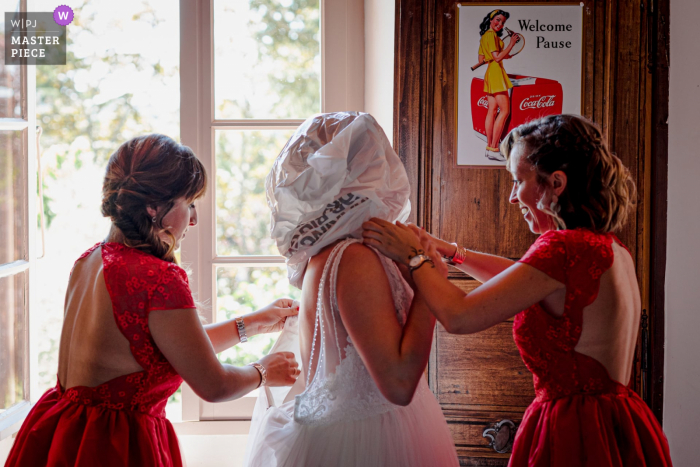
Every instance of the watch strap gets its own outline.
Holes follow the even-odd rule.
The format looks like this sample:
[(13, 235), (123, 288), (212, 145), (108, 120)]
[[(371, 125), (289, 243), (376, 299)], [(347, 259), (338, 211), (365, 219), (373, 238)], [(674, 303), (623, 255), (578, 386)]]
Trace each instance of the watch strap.
[(241, 344), (242, 343), (244, 343), (248, 340), (245, 327), (244, 321), (242, 317), (237, 317), (235, 320), (239, 335)]

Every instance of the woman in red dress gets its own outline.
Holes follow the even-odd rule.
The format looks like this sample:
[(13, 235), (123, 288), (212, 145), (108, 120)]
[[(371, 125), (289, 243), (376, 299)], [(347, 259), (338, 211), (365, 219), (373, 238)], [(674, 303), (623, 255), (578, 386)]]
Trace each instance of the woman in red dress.
[(194, 201), (203, 195), (207, 182), (204, 168), (191, 150), (163, 135), (148, 135), (125, 142), (110, 158), (104, 179), (102, 213), (113, 221), (107, 240), (89, 249), (76, 261), (67, 289), (64, 323), (61, 337), (57, 385), (43, 395), (30, 412), (17, 436), (5, 466), (183, 466), (175, 432), (164, 411), (167, 400), (185, 380), (199, 396), (211, 403), (239, 398), (262, 384), (277, 386), (293, 384), (300, 371), (291, 353), (272, 354), (243, 369), (219, 363), (215, 354), (240, 342), (245, 335), (280, 330), (287, 316), (298, 313), (289, 300), (280, 300), (237, 321), (232, 320), (205, 326), (201, 324), (184, 270), (176, 264), (174, 253), (188, 228), (198, 223)]
[[(658, 422), (644, 402), (628, 388), (641, 311), (640, 296), (631, 255), (612, 232), (620, 228), (634, 205), (634, 186), (627, 170), (609, 150), (598, 127), (580, 116), (558, 115), (534, 121), (514, 129), (500, 146), (515, 181), (509, 201), (518, 205), (532, 232), (542, 235), (519, 262), (463, 249), (433, 237), (412, 226), (394, 225), (375, 219), (365, 224), (364, 241), (396, 261), (410, 267), (413, 280), (436, 317), (450, 333), (465, 334), (482, 331), (515, 315), (513, 335), (525, 364), (533, 374), (536, 397), (524, 415), (515, 439), (509, 466), (671, 466), (667, 441)], [(446, 280), (447, 269), (437, 255), (450, 256), (460, 269), (484, 283), (468, 295)]]

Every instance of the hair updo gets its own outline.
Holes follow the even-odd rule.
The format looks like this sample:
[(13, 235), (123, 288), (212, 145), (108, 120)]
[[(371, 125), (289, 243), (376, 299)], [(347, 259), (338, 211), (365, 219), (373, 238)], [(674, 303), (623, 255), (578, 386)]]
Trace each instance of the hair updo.
[[(174, 251), (176, 243), (174, 236), (162, 226), (162, 219), (172, 208), (176, 199), (183, 197), (190, 203), (204, 194), (208, 182), (204, 167), (189, 147), (180, 144), (165, 135), (152, 134), (134, 138), (121, 145), (111, 156), (108, 162), (103, 185), (101, 211), (103, 216), (111, 218), (112, 222), (123, 234), (127, 246), (146, 252), (166, 261), (175, 262)], [(146, 207), (160, 208), (154, 222), (147, 211)], [(171, 242), (164, 242), (157, 233), (164, 230), (171, 238)]]
[(636, 188), (628, 170), (617, 156), (610, 152), (606, 142), (598, 126), (584, 117), (573, 115), (552, 115), (518, 126), (509, 133), (501, 144), (501, 149), (510, 164), (511, 151), (516, 144), (524, 144), (523, 160), (527, 160), (536, 170), (538, 184), (548, 189), (547, 176), (557, 171), (565, 172), (567, 179), (566, 189), (558, 196), (559, 209), (555, 212), (543, 211), (552, 216), (560, 229), (586, 228), (599, 233), (614, 231), (622, 227), (636, 203)]

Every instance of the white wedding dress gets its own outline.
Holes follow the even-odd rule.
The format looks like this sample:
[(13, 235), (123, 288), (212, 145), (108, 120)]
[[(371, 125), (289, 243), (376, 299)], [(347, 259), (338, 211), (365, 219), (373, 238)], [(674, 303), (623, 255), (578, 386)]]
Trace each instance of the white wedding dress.
[[(313, 343), (310, 360), (315, 372), (307, 371), (304, 379), (310, 382), (301, 394), (276, 407), (269, 390), (259, 398), (253, 417), (245, 459), (245, 466), (264, 467), (331, 467), (342, 466), (365, 467), (458, 466), (455, 448), (444, 416), (424, 377), (420, 381), (411, 403), (404, 407), (392, 404), (383, 397), (362, 361), (341, 321), (336, 298), (336, 282), (339, 262), (344, 251), (356, 239), (350, 239), (337, 244), (328, 258), (319, 287)], [(403, 279), (396, 265), (390, 260), (379, 254), (391, 285), (398, 321), (404, 325), (414, 292)]]

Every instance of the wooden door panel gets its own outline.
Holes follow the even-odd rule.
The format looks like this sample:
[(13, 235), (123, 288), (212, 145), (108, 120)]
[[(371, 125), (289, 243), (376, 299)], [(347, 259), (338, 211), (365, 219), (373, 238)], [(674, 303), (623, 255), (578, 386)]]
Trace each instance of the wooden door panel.
[[(512, 337), (513, 318), (480, 333), (469, 335), (450, 335), (439, 323), (437, 327), (434, 363), (435, 369), (433, 390), (443, 407), (451, 406), (456, 409), (460, 407), (476, 410), (489, 408), (515, 409), (519, 419), (526, 408), (534, 398), (532, 376), (525, 366)], [(454, 284), (467, 293), (475, 289), (480, 283), (474, 280), (453, 280)], [(505, 375), (508, 379), (507, 384), (503, 384)]]
[(521, 414), (534, 398), (532, 374), (527, 370), (513, 341), (512, 334), (512, 319), (480, 333), (466, 336), (450, 335), (440, 326), (437, 333), (437, 399), (442, 404), (452, 404), (473, 407), (484, 406), (515, 407), (521, 409)]
[(457, 242), (466, 248), (495, 254), (511, 258), (520, 258), (534, 241), (536, 236), (530, 232), (522, 217), (519, 209), (508, 201), (513, 182), (512, 175), (503, 169), (458, 169), (454, 167), (454, 161), (449, 159), (449, 166), (443, 168), (441, 180), (440, 213), (438, 227), (442, 238)]
[[(456, 166), (455, 52), (456, 0), (397, 0), (395, 100), (395, 146), (407, 167), (413, 188), (414, 220), (436, 235), (471, 249), (513, 258), (520, 258), (536, 239), (523, 220), (520, 211), (508, 201), (513, 179), (506, 170), (462, 167)], [(650, 148), (650, 75), (647, 65), (649, 3), (638, 0), (584, 0), (584, 33), (582, 114), (598, 122), (609, 141), (610, 147), (629, 169), (639, 191), (637, 208), (618, 236), (629, 248), (636, 262), (643, 295), (648, 296), (645, 252), (649, 249), (648, 223)], [(496, 454), (482, 435), (483, 430), (504, 419), (519, 422), (525, 409), (534, 397), (531, 375), (522, 361), (512, 340), (512, 320), (472, 336), (451, 336), (438, 326), (429, 365), (430, 385), (443, 408), (454, 437), (462, 465), (507, 465), (508, 454)], [(478, 283), (452, 271), (449, 277), (464, 291), (472, 290)], [(639, 365), (637, 361), (632, 379), (639, 390)], [(539, 0), (509, 0), (501, 3), (543, 3)], [(565, 0), (553, 0), (546, 3), (573, 3)], [(648, 308), (648, 298), (643, 298), (644, 308)]]

